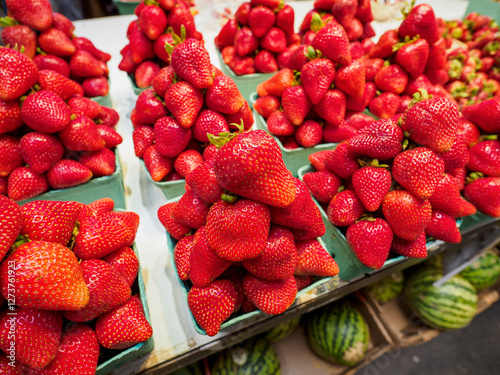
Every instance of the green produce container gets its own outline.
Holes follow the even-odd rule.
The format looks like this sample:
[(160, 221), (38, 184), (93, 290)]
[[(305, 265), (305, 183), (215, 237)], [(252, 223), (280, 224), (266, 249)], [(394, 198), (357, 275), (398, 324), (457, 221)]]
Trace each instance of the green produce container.
[(111, 108), (112, 108), (112, 101), (110, 96), (109, 94), (105, 96), (92, 97), (91, 99), (94, 101), (95, 101), (101, 105), (104, 106)]
[(116, 169), (113, 175), (94, 178), (84, 184), (64, 189), (52, 190), (29, 199), (17, 202), (21, 205), (28, 202), (36, 200), (71, 201), (75, 201), (87, 204), (91, 203), (101, 198), (113, 198), (115, 205), (115, 209), (126, 209), (125, 194), (123, 180), (123, 173), (120, 158), (117, 150), (115, 151), (116, 161)]
[(134, 14), (134, 12), (135, 8), (139, 5), (140, 1), (123, 1), (113, 0), (113, 3), (117, 8), (120, 15)]
[(489, 0), (470, 0), (466, 9), (465, 16), (473, 12), (477, 12), (477, 13), (491, 17), (498, 23), (500, 23), (500, 5), (497, 1)]
[(460, 232), (463, 233), (467, 231), (471, 231), (477, 229), (481, 227), (499, 220), (500, 219), (488, 215), (478, 211), (476, 214), (464, 217), (462, 220), (462, 223), (460, 227)]
[(145, 170), (148, 177), (153, 183), (153, 184), (159, 188), (168, 200), (179, 198), (184, 194), (185, 190), (185, 179), (173, 181), (162, 181), (158, 182), (153, 180), (149, 172), (145, 166), (144, 162), (141, 158), (141, 163)]
[(131, 83), (132, 88), (135, 94), (138, 95), (143, 91), (147, 89), (148, 88), (139, 88), (136, 83), (134, 78), (133, 75), (129, 74), (127, 74), (128, 77)]

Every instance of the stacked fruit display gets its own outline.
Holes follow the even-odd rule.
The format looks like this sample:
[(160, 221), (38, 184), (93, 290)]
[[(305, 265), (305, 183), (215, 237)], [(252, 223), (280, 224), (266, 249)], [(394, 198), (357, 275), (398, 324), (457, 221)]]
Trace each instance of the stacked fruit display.
[(325, 233), (325, 228), (318, 208), (313, 201), (305, 185), (285, 168), (278, 146), (272, 137), (261, 130), (239, 133), (221, 133), (218, 137), (210, 136), (212, 142), (219, 147), (212, 160), (205, 162), (192, 171), (186, 178), (186, 192), (178, 201), (165, 204), (158, 210), (158, 217), (170, 235), (177, 240), (173, 255), (180, 280), (189, 280), (191, 287), (187, 296), (189, 308), (198, 323), (211, 337), (218, 332), (222, 323), (239, 310), (244, 313), (258, 309), (267, 314), (281, 314), (294, 302), (298, 290), (312, 282), (312, 276), (333, 276), (339, 272), (337, 264), (316, 239)]
[(105, 96), (109, 93), (108, 70), (107, 63), (110, 59), (111, 55), (96, 48), (92, 41), (84, 37), (78, 37), (73, 34), (75, 27), (70, 19), (59, 13), (53, 12), (50, 0), (31, 0), (25, 1), (7, 0), (6, 4), (9, 17), (5, 17), (0, 20), (0, 26), (4, 26), (1, 34), (3, 45), (18, 49), (34, 61), (39, 70), (51, 70), (45, 73), (45, 83), (39, 82), (42, 87), (56, 80), (72, 86), (75, 95), (90, 97), (98, 97)]
[(131, 120), (134, 127), (133, 136), (134, 147), (136, 156), (144, 160), (145, 165), (154, 181), (168, 181), (185, 178), (191, 170), (213, 156), (215, 146), (208, 146), (207, 133), (217, 134), (234, 130), (234, 124), (243, 124), (246, 130), (253, 126), (253, 114), (248, 104), (241, 94), (233, 80), (211, 64), (209, 55), (202, 43), (192, 38), (183, 41), (176, 37), (177, 43), (171, 50), (171, 65), (162, 68), (152, 84), (154, 88), (143, 91), (137, 98), (136, 105), (131, 114)]
[(78, 83), (50, 69), (39, 69), (32, 59), (18, 51), (7, 47), (0, 47), (0, 63), (1, 67), (0, 86), (0, 146), (3, 151), (0, 157), (0, 193), (18, 201), (34, 197), (51, 189), (61, 189), (83, 184), (95, 177), (111, 175), (116, 169), (114, 148), (123, 141), (114, 128), (120, 117), (114, 109), (103, 106), (92, 100), (82, 96), (81, 87)]
[(271, 73), (276, 71), (280, 68), (279, 63), (280, 56), (292, 45), (298, 44), (300, 38), (294, 31), (295, 14), (292, 7), (279, 0), (253, 0), (242, 3), (235, 12), (235, 17), (227, 21), (215, 39), (215, 45), (221, 52), (224, 61), (236, 75), (246, 75), (256, 73)]
[(157, 1), (147, 0), (139, 3), (134, 12), (138, 19), (130, 22), (127, 31), (127, 38), (129, 42), (121, 51), (122, 58), (119, 64), (119, 69), (129, 74), (139, 88), (150, 88), (153, 80), (161, 68), (170, 64), (170, 56), (164, 45), (174, 42), (172, 34), (181, 35), (181, 29), (183, 25), (187, 37), (202, 41), (203, 37), (196, 29), (195, 23), (188, 2), (181, 0), (163, 0)]
[[(63, 373), (94, 374), (104, 352), (101, 348), (123, 350), (148, 340), (152, 334), (152, 329), (146, 318), (140, 296), (136, 295), (139, 261), (132, 247), (139, 224), (139, 216), (133, 212), (113, 212), (114, 202), (107, 197), (87, 205), (71, 201), (34, 201), (20, 206), (9, 198), (0, 196), (1, 233), (0, 256), (3, 260), (0, 266), (0, 292), (5, 299), (0, 314), (0, 346), (10, 367), (24, 373)], [(118, 351), (104, 356), (115, 356)]]

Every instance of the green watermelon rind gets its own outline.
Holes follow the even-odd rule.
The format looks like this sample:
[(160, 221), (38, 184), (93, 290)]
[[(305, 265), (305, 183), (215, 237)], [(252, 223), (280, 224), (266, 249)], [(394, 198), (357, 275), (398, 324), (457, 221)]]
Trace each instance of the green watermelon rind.
[(442, 277), (442, 271), (436, 268), (426, 268), (418, 271), (411, 276), (406, 285), (405, 290), (405, 295), (410, 305), (422, 321), (429, 326), (439, 330), (450, 330), (462, 328), (468, 325), (474, 317), (477, 309), (477, 303), (478, 299), (477, 292), (473, 285), (465, 279), (460, 276), (454, 276), (448, 280), (440, 287), (435, 287), (431, 285)]
[(496, 283), (500, 278), (500, 257), (492, 251), (489, 251), (482, 255), (466, 268), (461, 271), (460, 275), (469, 281), (478, 291), (489, 287)]
[(283, 339), (289, 336), (296, 330), (300, 323), (301, 315), (296, 317), (288, 320), (274, 327), (268, 331), (264, 334), (264, 338), (270, 342), (270, 343), (274, 343)]
[(367, 285), (367, 290), (371, 293), (378, 303), (382, 304), (387, 302), (393, 299), (397, 296), (403, 291), (404, 287), (404, 277), (402, 272), (398, 271), (368, 286)]
[[(211, 375), (253, 375), (257, 374), (268, 375), (281, 375), (281, 367), (278, 355), (274, 349), (266, 339), (255, 337), (219, 353), (211, 369)], [(244, 363), (239, 364), (235, 362), (235, 358), (234, 354), (238, 351), (245, 353), (243, 357)]]
[(360, 363), (364, 358), (367, 350), (370, 335), (368, 326), (362, 314), (355, 308), (344, 302), (329, 305), (325, 308), (318, 310), (311, 315), (307, 322), (307, 339), (310, 347), (318, 356), (330, 362), (341, 365), (353, 367)]

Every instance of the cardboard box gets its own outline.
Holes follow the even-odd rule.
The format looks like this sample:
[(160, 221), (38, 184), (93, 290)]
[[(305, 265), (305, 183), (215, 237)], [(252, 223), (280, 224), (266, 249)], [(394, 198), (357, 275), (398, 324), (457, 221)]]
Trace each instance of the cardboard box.
[(165, 196), (167, 200), (170, 200), (178, 198), (184, 194), (185, 190), (185, 179), (178, 180), (172, 181), (154, 181), (151, 177), (149, 172), (145, 166), (143, 159), (140, 159), (140, 161), (145, 170), (148, 177), (153, 183), (156, 186), (160, 189)]
[(134, 0), (129, 1), (125, 1), (125, 0), (121, 1), (117, 0), (113, 0), (113, 3), (117, 8), (120, 15), (134, 14), (134, 12), (135, 8), (139, 5), (140, 1), (132, 1)]

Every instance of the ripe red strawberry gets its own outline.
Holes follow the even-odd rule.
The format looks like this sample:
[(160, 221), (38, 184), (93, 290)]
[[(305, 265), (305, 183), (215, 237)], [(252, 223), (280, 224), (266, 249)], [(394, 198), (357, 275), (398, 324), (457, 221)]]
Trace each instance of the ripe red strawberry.
[(224, 114), (224, 117), (229, 125), (230, 132), (231, 131), (239, 129), (235, 124), (241, 125), (242, 123), (245, 131), (250, 130), (254, 123), (254, 119), (253, 112), (250, 106), (245, 99), (242, 106), (239, 111), (233, 114)]
[(497, 97), (493, 97), (482, 102), (473, 104), (465, 107), (462, 111), (463, 115), (470, 121), (487, 133), (498, 133), (500, 130), (500, 122), (498, 118), (500, 110), (500, 101)]
[(0, 50), (0, 62), (2, 66), (2, 74), (0, 77), (0, 99), (7, 102), (16, 99), (25, 93), (29, 88), (35, 84), (38, 78), (38, 70), (33, 61), (27, 56), (18, 51), (3, 46)]
[(193, 125), (203, 105), (203, 95), (200, 90), (197, 89), (186, 81), (180, 81), (170, 86), (165, 95), (165, 105), (182, 127), (189, 128)]
[(21, 234), (28, 236), (29, 240), (34, 241), (40, 241), (55, 242), (67, 246), (74, 229), (78, 215), (82, 207), (81, 203), (70, 201), (31, 201), (23, 205), (21, 209), (23, 221)]
[(239, 111), (244, 104), (245, 100), (233, 80), (229, 76), (221, 75), (214, 79), (213, 84), (207, 90), (205, 94), (205, 103), (212, 110), (227, 114), (233, 114)]
[(268, 238), (264, 248), (260, 254), (254, 258), (243, 260), (242, 264), (247, 270), (257, 277), (268, 280), (280, 280), (287, 279), (293, 276), (297, 259), (297, 251), (295, 246), (294, 237), (291, 231), (284, 227), (272, 225), (270, 229)]
[(144, 151), (143, 158), (145, 166), (153, 180), (158, 182), (163, 180), (173, 169), (173, 159), (162, 155), (158, 152), (157, 147), (154, 143)]
[(377, 89), (376, 85), (372, 82), (365, 82), (363, 94), (361, 97), (346, 96), (346, 110), (351, 111), (359, 112), (364, 111), (370, 102), (377, 94)]
[(394, 235), (392, 243), (391, 250), (400, 255), (412, 258), (423, 258), (427, 257), (426, 235), (424, 231), (416, 240), (410, 241), (402, 239)]
[[(42, 311), (25, 308), (17, 308), (12, 311), (12, 316), (5, 309), (0, 321), (0, 347), (7, 353), (12, 345), (15, 349), (11, 355), (18, 361), (29, 366), (34, 369), (40, 370), (47, 366), (54, 358), (57, 353), (62, 332), (63, 318), (61, 312), (49, 311)], [(15, 332), (15, 334), (8, 334), (11, 332)]]
[(431, 218), (431, 205), (427, 199), (418, 199), (406, 190), (393, 190), (386, 195), (382, 203), (382, 208), (385, 219), (391, 227), (395, 235), (405, 240), (413, 241), (417, 239), (425, 229)]
[(175, 246), (173, 251), (174, 261), (176, 269), (177, 274), (180, 280), (189, 280), (190, 262), (190, 258), (194, 243), (194, 235), (187, 235), (179, 240)]
[(105, 148), (112, 149), (113, 149), (117, 146), (123, 142), (123, 138), (121, 136), (116, 130), (109, 126), (105, 125), (97, 125), (97, 129), (102, 138), (105, 142)]
[(114, 251), (101, 258), (101, 259), (112, 266), (125, 280), (130, 287), (132, 286), (139, 270), (139, 260), (134, 250), (131, 247), (126, 246)]
[(337, 192), (342, 182), (340, 178), (332, 172), (328, 170), (321, 170), (319, 171), (311, 172), (304, 174), (303, 178), (302, 178), (305, 184), (308, 188), (312, 195), (318, 202), (328, 204)]
[(316, 171), (319, 171), (326, 170), (326, 167), (324, 163), (326, 158), (331, 151), (332, 150), (323, 150), (321, 151), (317, 151), (309, 155), (308, 158), (309, 161)]
[(264, 36), (275, 24), (276, 16), (274, 12), (269, 8), (265, 6), (254, 6), (250, 11), (248, 15), (248, 24), (250, 29), (255, 36), (255, 37), (260, 38)]
[(379, 118), (389, 118), (393, 116), (398, 110), (400, 108), (401, 102), (400, 96), (391, 92), (384, 92), (379, 95), (373, 98), (368, 105), (369, 111)]
[(406, 87), (408, 83), (408, 75), (405, 71), (400, 65), (396, 64), (392, 64), (381, 68), (376, 74), (374, 78), (374, 82), (379, 90), (384, 91), (391, 92), (395, 94), (400, 94), (404, 92)]
[(219, 112), (209, 109), (203, 109), (199, 114), (192, 128), (193, 137), (199, 141), (205, 143), (209, 142), (207, 135), (209, 133), (215, 135), (217, 135), (222, 132), (229, 132), (228, 124), (223, 116)]
[(339, 272), (339, 266), (323, 247), (317, 239), (310, 239), (312, 240), (298, 241), (296, 243), (297, 253), (298, 255), (295, 270), (295, 275), (311, 275), (329, 277), (337, 275)]
[(445, 171), (449, 171), (458, 169), (466, 166), (469, 161), (469, 152), (468, 147), (466, 141), (462, 137), (457, 135), (454, 141), (452, 148), (448, 151), (444, 153), (438, 155), (444, 160), (445, 164)]
[(161, 206), (158, 210), (157, 215), (159, 220), (169, 234), (177, 240), (181, 240), (184, 236), (189, 235), (191, 231), (190, 227), (174, 220), (171, 215), (171, 212), (178, 202), (171, 202)]
[[(85, 96), (90, 97), (102, 97), (108, 95), (109, 91), (109, 85), (107, 77), (103, 75), (104, 76), (85, 78), (82, 83), (82, 86)], [(136, 83), (138, 84), (138, 79), (136, 79)]]
[(328, 220), (333, 224), (337, 226), (349, 226), (355, 223), (363, 214), (367, 212), (362, 203), (353, 190), (343, 190), (335, 195), (328, 204), (327, 213)]
[(140, 93), (137, 99), (135, 107), (132, 111), (131, 116), (131, 120), (134, 126), (149, 124), (154, 125), (157, 120), (167, 115), (168, 111), (164, 104), (159, 97), (155, 94), (154, 90), (150, 89), (146, 89)]
[(318, 122), (313, 120), (306, 120), (300, 125), (296, 128), (295, 133), (295, 139), (298, 145), (302, 147), (308, 148), (313, 147), (317, 145), (321, 142), (324, 137), (322, 125)]
[(261, 50), (255, 57), (254, 61), (254, 65), (256, 72), (263, 73), (272, 73), (278, 71), (278, 64), (275, 57), (274, 57), (273, 53), (268, 50)]
[[(282, 161), (281, 152), (276, 142), (269, 134), (262, 130), (256, 130), (244, 133), (234, 134), (224, 139), (211, 139), (212, 143), (221, 145), (214, 159), (214, 170), (220, 185), (231, 192), (275, 207), (285, 207), (292, 203), (295, 198), (295, 184), (292, 176)], [(229, 165), (233, 166), (228, 169)]]
[(298, 126), (302, 124), (307, 115), (310, 111), (312, 107), (312, 104), (307, 95), (303, 87), (303, 86), (298, 85), (287, 88), (283, 91), (281, 99), (281, 104), (283, 108), (283, 111), (292, 124)]
[(244, 276), (243, 283), (243, 287), (246, 295), (251, 302), (258, 307), (258, 309), (267, 314), (274, 315), (280, 314), (287, 310), (292, 305), (295, 300), (297, 291), (297, 285), (293, 276), (287, 279), (281, 280), (267, 280), (259, 278), (249, 273)]
[(352, 176), (352, 185), (357, 196), (368, 211), (373, 212), (379, 208), (384, 198), (390, 190), (392, 183), (392, 177), (390, 173), (387, 169), (369, 165), (357, 170)]
[(294, 275), (294, 278), (296, 282), (297, 286), (297, 290), (299, 291), (305, 288), (310, 285), (314, 282), (314, 276), (310, 275)]
[(42, 174), (38, 174), (29, 167), (19, 167), (12, 171), (7, 180), (7, 192), (8, 197), (16, 201), (19, 201), (31, 198), (41, 194), (49, 190), (49, 185), (46, 177)]
[(275, 110), (267, 119), (267, 125), (269, 133), (278, 136), (290, 136), (294, 134), (296, 129), (296, 125), (292, 124), (285, 114), (280, 110)]
[(337, 126), (341, 125), (345, 117), (346, 111), (346, 97), (343, 92), (337, 89), (331, 89), (333, 90), (328, 90), (322, 99), (318, 104), (313, 106), (314, 112), (328, 123)]
[(286, 35), (292, 35), (294, 32), (294, 23), (295, 19), (294, 14), (294, 10), (289, 4), (284, 4), (283, 6), (276, 14), (275, 26), (283, 30)]
[(44, 374), (62, 374), (74, 372), (83, 375), (90, 375), (94, 374), (97, 368), (99, 356), (99, 343), (96, 334), (92, 328), (85, 324), (67, 325), (62, 334), (58, 352), (52, 362), (42, 370)]
[(368, 55), (371, 58), (379, 58), (384, 59), (388, 57), (393, 55), (393, 49), (392, 51), (393, 46), (399, 43), (399, 38), (397, 30), (391, 29), (393, 30), (388, 30), (382, 34), (376, 44), (369, 50)]
[(118, 112), (112, 108), (104, 106), (101, 106), (101, 111), (99, 115), (97, 117), (96, 122), (101, 125), (105, 125), (110, 127), (114, 127), (117, 125), (120, 118)]
[(274, 53), (280, 53), (286, 50), (287, 46), (287, 40), (284, 31), (276, 27), (271, 27), (260, 40), (259, 43), (260, 47), (265, 50)]
[(438, 182), (434, 194), (429, 199), (433, 210), (442, 212), (453, 216), (454, 217), (461, 217), (471, 215), (476, 212), (476, 208), (470, 203), (465, 200), (461, 197), (459, 188), (454, 178), (446, 172)]
[(114, 208), (114, 203), (113, 199), (109, 198), (102, 198), (97, 200), (83, 206), (78, 216), (77, 221), (80, 223), (84, 221), (86, 217), (91, 216), (97, 216), (105, 212), (111, 212)]
[(12, 360), (8, 358), (7, 354), (2, 352), (1, 354), (0, 352), (0, 370), (2, 374), (9, 375), (23, 375), (22, 371), (19, 367), (23, 365), (18, 362), (15, 362), (13, 366), (12, 361)]
[(9, 135), (2, 135), (0, 138), (0, 146), (3, 151), (2, 155), (0, 157), (0, 177), (8, 177), (11, 172), (17, 168), (23, 166), (24, 162), (21, 154), (19, 145), (21, 140), (13, 136)]
[(194, 194), (209, 203), (216, 203), (221, 197), (223, 190), (220, 186), (216, 178), (212, 161), (205, 161), (186, 176), (186, 185), (190, 187)]
[(331, 60), (324, 58), (318, 58), (310, 61), (303, 65), (300, 71), (300, 78), (302, 82), (303, 88), (313, 105), (319, 104), (329, 89), (335, 78), (335, 66)]
[(157, 152), (166, 157), (173, 158), (180, 154), (187, 146), (192, 136), (192, 132), (191, 128), (182, 127), (176, 120), (168, 116), (166, 116), (159, 119), (154, 126), (154, 139), (156, 146)]
[(341, 67), (336, 71), (334, 82), (336, 87), (342, 91), (346, 94), (354, 97), (359, 98), (363, 96), (366, 79), (366, 70), (364, 64), (357, 60), (353, 60), (351, 63)]
[(179, 44), (174, 48), (171, 54), (171, 64), (176, 74), (196, 88), (201, 89), (209, 87), (213, 84), (213, 78), (211, 72), (210, 56), (204, 46), (197, 40), (190, 38)]
[(95, 329), (99, 343), (104, 347), (110, 349), (125, 349), (133, 346), (139, 343), (144, 342), (150, 338), (152, 334), (152, 328), (145, 316), (143, 306), (140, 299), (133, 294), (127, 302), (98, 317), (96, 324)]
[(207, 241), (207, 231), (205, 226), (201, 226), (195, 233), (193, 241), (193, 247), (191, 251), (189, 270), (189, 277), (193, 284), (198, 287), (203, 287), (207, 286), (224, 273), (224, 271), (230, 267), (232, 263), (231, 261), (221, 258), (212, 247), (210, 247)]
[(332, 5), (330, 9), (331, 13), (335, 18), (344, 28), (348, 28), (352, 23), (355, 18), (358, 8), (358, 0), (338, 0), (336, 1), (332, 1)]
[[(268, 237), (271, 214), (268, 206), (264, 204), (248, 199), (241, 198), (235, 203), (229, 203), (223, 200), (218, 201), (211, 207), (207, 217), (206, 231), (207, 243), (216, 253), (220, 257), (234, 262), (257, 257), (262, 252), (266, 245), (266, 241)], [(252, 242), (251, 248), (247, 245)]]
[(3, 134), (12, 132), (20, 128), (23, 124), (21, 116), (21, 110), (20, 105), (18, 100), (14, 100), (9, 102), (6, 102), (0, 99), (0, 135)]
[(424, 73), (430, 51), (429, 43), (424, 38), (419, 38), (415, 40), (411, 40), (398, 48), (395, 57), (396, 62), (400, 65), (413, 77), (417, 77)]
[(145, 5), (141, 10), (138, 17), (138, 25), (142, 32), (151, 40), (155, 40), (164, 32), (167, 25), (167, 17), (164, 11), (161, 7), (154, 5)]
[(22, 216), (20, 207), (17, 203), (5, 196), (0, 195), (0, 220), (2, 223), (2, 230), (0, 234), (0, 260), (2, 260), (14, 243), (22, 228)]
[(70, 75), (70, 70), (69, 63), (64, 59), (54, 55), (43, 55), (39, 54), (34, 57), (33, 60), (39, 70), (44, 69), (48, 69), (56, 71), (64, 76), (69, 77)]
[(82, 77), (94, 77), (103, 75), (105, 73), (98, 61), (91, 53), (84, 50), (77, 50), (71, 57), (69, 62), (71, 71), (75, 76)]
[(409, 108), (406, 112), (401, 125), (402, 130), (410, 134), (410, 139), (422, 146), (427, 147), (436, 152), (445, 152), (451, 149), (457, 132), (459, 112), (456, 104), (445, 98), (438, 97), (426, 100), (426, 95), (423, 91), (423, 100), (419, 101), (415, 105), (409, 104)]
[(80, 116), (70, 121), (66, 127), (59, 132), (59, 138), (66, 149), (74, 151), (96, 151), (100, 150), (105, 146), (105, 142), (98, 130), (97, 125), (89, 118), (85, 116)]
[(132, 135), (133, 142), (135, 155), (140, 158), (143, 158), (145, 152), (149, 147), (153, 145), (154, 141), (154, 131), (152, 126), (146, 125), (139, 125), (134, 128)]
[(78, 159), (78, 161), (91, 170), (93, 177), (95, 178), (112, 175), (116, 170), (116, 157), (115, 153), (106, 147), (105, 147), (100, 150), (81, 154)]
[(294, 74), (292, 70), (288, 68), (283, 68), (276, 73), (272, 77), (261, 83), (257, 87), (257, 92), (260, 97), (270, 95), (281, 97), (284, 90), (293, 85), (294, 81)]
[(89, 181), (93, 176), (92, 171), (83, 164), (75, 160), (67, 159), (62, 159), (53, 164), (53, 165), (46, 173), (47, 181), (52, 189), (62, 189), (83, 184)]
[(347, 141), (349, 149), (353, 152), (359, 155), (367, 156), (371, 158), (382, 160), (387, 160), (393, 158), (400, 153), (402, 149), (403, 133), (400, 127), (393, 121), (390, 118), (388, 119), (379, 120), (370, 124), (357, 132), (359, 133)]
[(258, 39), (249, 27), (243, 27), (236, 31), (234, 38), (234, 48), (237, 55), (234, 57), (238, 56), (243, 57), (251, 54), (255, 52), (259, 45)]
[[(17, 271), (15, 287), (16, 299), (16, 306), (47, 310), (77, 310), (82, 308), (88, 303), (89, 293), (84, 281), (82, 272), (77, 259), (73, 252), (66, 247), (56, 243), (40, 241), (32, 241), (22, 245), (12, 254), (8, 257), (7, 261), (15, 262)], [(0, 267), (2, 295), (7, 295), (9, 284), (8, 263), (4, 261)], [(42, 279), (39, 275), (40, 271), (45, 275)], [(44, 253), (44, 258), (38, 255)]]
[(379, 218), (368, 220), (362, 220), (348, 227), (346, 234), (346, 239), (349, 245), (361, 263), (370, 268), (376, 269), (380, 269), (387, 259), (390, 250), (393, 237), (393, 233), (388, 223), (384, 220)]
[(62, 98), (52, 91), (41, 90), (27, 96), (22, 105), (21, 110), (22, 119), (31, 129), (46, 133), (54, 133), (64, 129), (69, 123), (71, 114), (69, 108)]
[(434, 43), (439, 39), (441, 35), (437, 21), (433, 10), (431, 6), (427, 4), (420, 4), (413, 7), (405, 14), (405, 18), (399, 27), (398, 32), (401, 37), (414, 37), (418, 35), (430, 44)]
[(191, 13), (190, 8), (181, 2), (175, 2), (175, 5), (170, 5), (166, 8), (171, 8), (167, 15), (167, 22), (168, 26), (172, 28), (174, 33), (177, 35), (182, 35), (182, 26), (184, 26), (187, 39), (188, 38), (194, 38), (201, 41), (202, 37), (201, 33), (197, 31), (193, 15)]
[(68, 100), (70, 97), (75, 96), (82, 95), (83, 89), (81, 85), (75, 81), (66, 77), (63, 75), (55, 71), (46, 69), (41, 69), (43, 70), (39, 70), (39, 77), (38, 82), (40, 86), (41, 90), (45, 90), (54, 92), (64, 100)]
[(450, 243), (460, 243), (462, 239), (460, 232), (456, 224), (455, 218), (448, 214), (433, 210), (432, 213), (431, 219), (425, 230), (426, 235), (435, 239)]
[(91, 53), (95, 58), (104, 62), (108, 62), (111, 58), (111, 55), (96, 48), (92, 41), (87, 38), (83, 37), (73, 37), (72, 41), (73, 41), (77, 49), (81, 49)]
[(6, 0), (5, 4), (7, 7), (9, 12), (18, 22), (28, 26), (36, 30), (42, 31), (50, 27), (53, 21), (53, 13), (51, 4), (49, 0), (34, 0), (19, 2), (15, 0)]
[(341, 65), (349, 65), (351, 62), (351, 56), (349, 48), (349, 41), (344, 28), (339, 24), (331, 22), (318, 31), (311, 44), (312, 48), (319, 50), (324, 56), (332, 61)]
[(496, 140), (484, 140), (469, 148), (469, 161), (466, 167), (471, 171), (480, 172), (487, 176), (493, 176), (500, 177), (500, 141)]
[(327, 155), (324, 162), (326, 168), (334, 173), (341, 178), (350, 178), (355, 171), (360, 167), (357, 161), (357, 155), (351, 150), (347, 141), (344, 141), (339, 144), (332, 152)]
[(38, 39), (38, 43), (40, 48), (44, 53), (53, 55), (64, 58), (68, 57), (72, 58), (74, 54), (78, 53), (75, 45), (72, 41), (63, 31), (50, 27), (44, 31), (39, 34)]
[(36, 54), (37, 42), (37, 35), (34, 30), (29, 27), (25, 25), (15, 24), (13, 21), (11, 24), (6, 16), (2, 21), (7, 21), (5, 22), (1, 22), (2, 26), (4, 26), (1, 35), (4, 45), (13, 48), (15, 47), (27, 56), (32, 59), (33, 59)]
[(75, 96), (68, 99), (67, 102), (68, 106), (70, 107), (71, 113), (78, 117), (83, 115), (89, 117), (90, 119), (94, 119), (98, 117), (101, 112), (101, 105), (95, 101), (90, 99), (86, 97)]
[(416, 197), (420, 199), (426, 199), (430, 197), (434, 194), (438, 182), (442, 179), (444, 171), (444, 162), (435, 152), (425, 147), (418, 147), (414, 149), (405, 151), (396, 156), (393, 163), (392, 172), (393, 178), (402, 186)]
[(76, 311), (68, 311), (64, 313), (65, 318), (74, 322), (84, 322), (89, 321), (118, 306), (126, 302), (129, 298), (131, 294), (131, 290), (126, 280), (111, 265), (100, 259), (85, 260), (80, 263), (85, 281), (89, 290), (90, 297), (88, 303), (83, 309)]
[(202, 287), (193, 286), (188, 293), (188, 305), (196, 321), (206, 332), (208, 336), (214, 336), (219, 332), (221, 324), (228, 319), (235, 310), (238, 293), (233, 282), (226, 279), (219, 279), (207, 286)]
[(191, 191), (187, 190), (182, 196), (172, 210), (171, 215), (174, 220), (195, 229), (199, 228), (205, 225), (210, 207), (209, 203), (205, 202), (199, 198)]
[(500, 177), (483, 177), (485, 178), (480, 178), (469, 183), (465, 186), (463, 193), (464, 197), (475, 206), (480, 211), (488, 215), (495, 217), (500, 217), (500, 196), (499, 192), (500, 188)]
[(198, 151), (191, 149), (183, 151), (175, 158), (174, 163), (174, 168), (176, 172), (180, 175), (185, 178), (197, 167), (203, 163), (203, 156)]
[(216, 48), (220, 50), (227, 46), (232, 46), (233, 44), (235, 35), (238, 29), (238, 21), (234, 18), (228, 20), (222, 27), (218, 34), (214, 40)]

